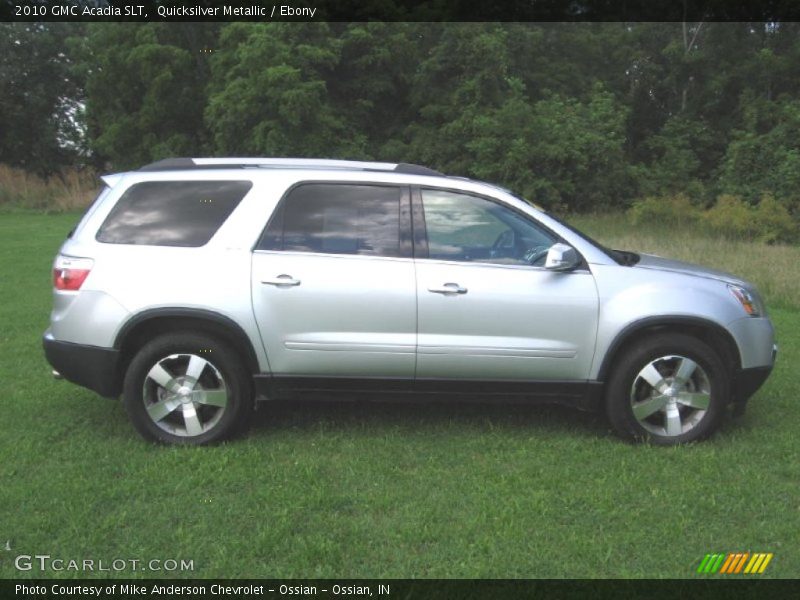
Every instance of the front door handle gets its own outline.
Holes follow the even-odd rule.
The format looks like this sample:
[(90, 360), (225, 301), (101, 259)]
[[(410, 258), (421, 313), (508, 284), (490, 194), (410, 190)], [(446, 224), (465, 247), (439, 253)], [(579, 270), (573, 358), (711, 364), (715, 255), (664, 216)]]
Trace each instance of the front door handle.
[(279, 287), (289, 287), (298, 286), (302, 283), (300, 280), (292, 278), (292, 276), (286, 274), (282, 274), (272, 279), (261, 280), (261, 284), (273, 285)]
[(439, 287), (429, 287), (428, 290), (429, 292), (448, 295), (451, 294), (466, 294), (468, 290), (456, 283), (446, 283)]

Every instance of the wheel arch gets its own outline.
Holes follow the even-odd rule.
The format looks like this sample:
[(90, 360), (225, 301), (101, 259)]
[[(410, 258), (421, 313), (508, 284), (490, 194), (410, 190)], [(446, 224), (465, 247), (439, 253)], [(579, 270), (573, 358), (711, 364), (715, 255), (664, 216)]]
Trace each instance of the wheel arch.
[(729, 369), (730, 376), (734, 376), (741, 366), (741, 356), (737, 345), (732, 335), (720, 325), (712, 321), (698, 317), (680, 316), (660, 316), (641, 319), (629, 324), (619, 332), (610, 345), (604, 357), (597, 375), (597, 380), (603, 382), (607, 381), (611, 369), (619, 356), (632, 344), (645, 337), (661, 332), (681, 333), (697, 338), (711, 346), (718, 353), (723, 362)]
[(146, 310), (129, 319), (122, 327), (115, 338), (114, 347), (121, 354), (117, 372), (117, 379), (121, 380), (131, 360), (138, 350), (149, 340), (156, 336), (171, 332), (186, 331), (209, 334), (227, 343), (236, 351), (249, 373), (256, 374), (260, 372), (257, 356), (251, 341), (241, 326), (228, 317), (210, 310), (185, 308), (157, 308)]

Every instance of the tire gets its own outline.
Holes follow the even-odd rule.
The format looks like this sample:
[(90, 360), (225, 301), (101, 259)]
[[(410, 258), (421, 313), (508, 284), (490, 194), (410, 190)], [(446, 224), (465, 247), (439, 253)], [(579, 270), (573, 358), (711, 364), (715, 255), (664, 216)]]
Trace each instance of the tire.
[(243, 431), (249, 422), (253, 409), (253, 394), (248, 373), (240, 363), (238, 355), (228, 344), (208, 335), (188, 333), (176, 333), (155, 338), (140, 349), (127, 368), (123, 384), (123, 404), (135, 428), (146, 439), (169, 444), (205, 445), (227, 439)]
[(636, 342), (624, 351), (617, 361), (608, 383), (606, 395), (606, 412), (611, 425), (620, 436), (629, 440), (646, 441), (656, 445), (675, 445), (705, 439), (718, 429), (730, 397), (730, 383), (727, 371), (718, 353), (699, 339), (684, 334), (658, 334)]

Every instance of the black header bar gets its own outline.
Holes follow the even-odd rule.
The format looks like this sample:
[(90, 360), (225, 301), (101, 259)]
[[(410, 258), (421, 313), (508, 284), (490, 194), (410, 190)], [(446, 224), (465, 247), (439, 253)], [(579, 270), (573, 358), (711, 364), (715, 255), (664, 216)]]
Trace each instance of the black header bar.
[(798, 597), (800, 586), (797, 580), (754, 579), (750, 576), (734, 576), (727, 578), (713, 576), (686, 580), (480, 580), (349, 579), (333, 580), (266, 579), (260, 580), (159, 579), (155, 580), (105, 579), (20, 580), (0, 580), (0, 597), (7, 599), (58, 599), (101, 598), (105, 600), (128, 598), (177, 598), (232, 600), (278, 599), (283, 598), (324, 600), (340, 598), (371, 598), (377, 600), (404, 600), (410, 598), (436, 599), (440, 598), (467, 599), (500, 598), (567, 598), (601, 600), (608, 598), (646, 598), (650, 600), (689, 598), (696, 600), (740, 600), (773, 597), (783, 598)]
[(0, 0), (0, 21), (20, 22), (43, 21), (74, 21), (78, 22), (111, 21), (189, 22), (194, 21), (251, 21), (255, 22), (286, 21), (312, 22), (317, 21), (523, 21), (535, 22), (550, 21), (749, 21), (760, 22), (783, 21), (800, 21), (800, 2), (796, 0), (506, 0), (499, 2), (484, 0), (272, 0), (267, 2), (256, 0), (154, 0)]

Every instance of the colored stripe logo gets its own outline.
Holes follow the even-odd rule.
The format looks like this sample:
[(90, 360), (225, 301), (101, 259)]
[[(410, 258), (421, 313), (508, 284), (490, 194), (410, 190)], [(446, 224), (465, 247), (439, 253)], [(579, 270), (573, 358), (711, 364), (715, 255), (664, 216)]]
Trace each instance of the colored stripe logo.
[(697, 569), (697, 573), (712, 574), (758, 574), (763, 573), (769, 563), (773, 559), (774, 553), (751, 553), (743, 552), (737, 553), (732, 553), (706, 554)]

